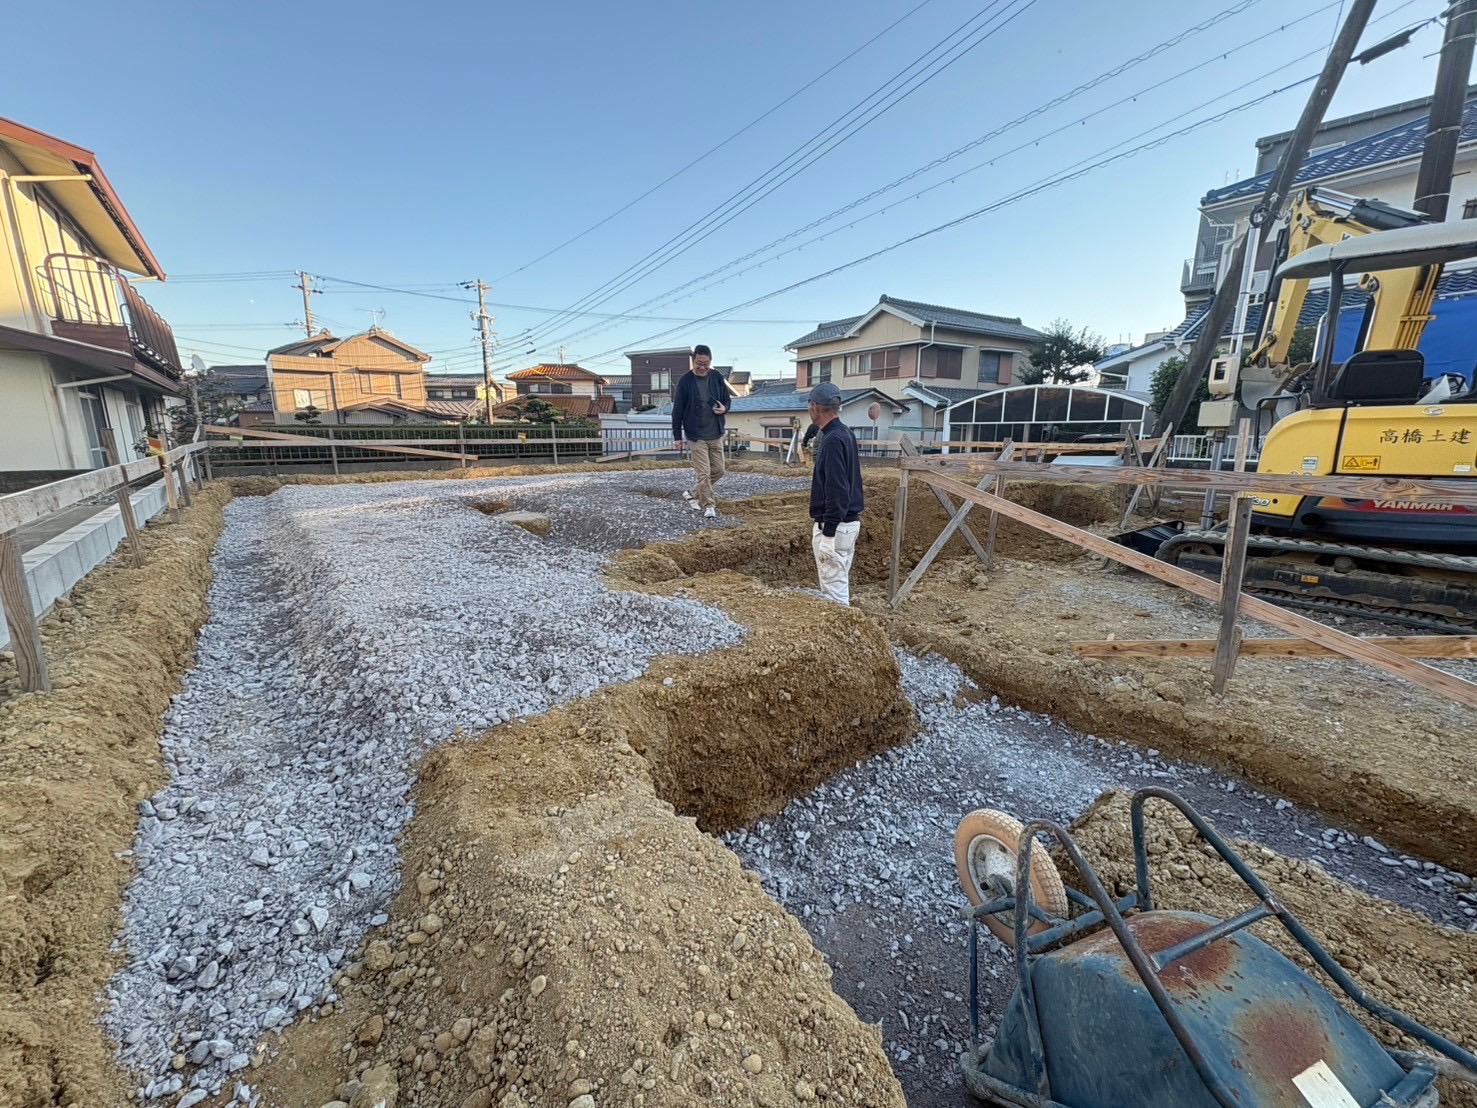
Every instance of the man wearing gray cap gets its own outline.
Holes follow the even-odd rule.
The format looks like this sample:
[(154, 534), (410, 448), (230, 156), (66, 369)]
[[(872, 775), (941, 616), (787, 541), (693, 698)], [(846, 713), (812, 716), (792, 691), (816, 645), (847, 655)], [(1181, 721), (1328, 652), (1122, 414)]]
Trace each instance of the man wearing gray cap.
[(807, 400), (810, 420), (820, 430), (821, 442), (815, 456), (809, 513), (813, 521), (812, 544), (821, 592), (842, 605), (849, 605), (849, 573), (853, 560), (864, 504), (858, 447), (852, 431), (839, 419), (843, 395), (834, 383), (822, 382), (811, 389)]

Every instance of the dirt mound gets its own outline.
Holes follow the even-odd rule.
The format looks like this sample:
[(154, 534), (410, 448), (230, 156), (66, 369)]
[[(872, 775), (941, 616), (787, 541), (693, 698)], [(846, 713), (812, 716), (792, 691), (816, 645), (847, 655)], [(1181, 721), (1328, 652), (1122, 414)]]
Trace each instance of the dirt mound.
[(230, 492), (213, 485), (197, 495), (179, 524), (157, 522), (144, 529), (145, 565), (136, 569), (118, 554), (83, 580), (42, 624), (54, 692), (19, 696), (0, 704), (0, 1105), (114, 1105), (126, 1102), (125, 1082), (97, 1020), (99, 992), (116, 964), (111, 948), (123, 888), (134, 873), (131, 860), (118, 855), (132, 847), (137, 804), (164, 781), (157, 740), (159, 721), (193, 652), (196, 632), (205, 619), (210, 557)]
[[(1477, 1050), (1477, 935), (1441, 927), (1426, 918), (1360, 892), (1336, 880), (1315, 864), (1294, 860), (1253, 843), (1233, 839), (1233, 845), (1275, 894), (1373, 998), (1390, 1004), (1468, 1050)], [(1227, 919), (1254, 905), (1255, 898), (1178, 813), (1162, 802), (1150, 801), (1146, 810), (1153, 896), (1160, 907), (1202, 912)], [(1111, 893), (1125, 894), (1135, 885), (1128, 796), (1118, 791), (1104, 794), (1074, 825), (1074, 836)], [(1339, 990), (1275, 921), (1254, 924), (1253, 932), (1298, 962), (1336, 996)], [(1477, 1088), (1443, 1080), (1440, 1103), (1467, 1108), (1477, 1107)], [(1383, 1024), (1363, 1018), (1387, 1046), (1417, 1050), (1418, 1043)], [(1069, 884), (1074, 874), (1069, 863), (1061, 864)]]
[[(743, 520), (743, 528), (703, 530), (679, 542), (656, 544), (618, 556), (616, 571), (634, 582), (648, 583), (678, 576), (730, 569), (778, 585), (813, 585), (815, 576), (808, 511), (808, 492), (753, 497), (723, 508)], [(852, 572), (853, 586), (887, 581), (890, 572), (893, 510), (898, 483), (895, 476), (869, 472), (864, 474), (867, 508), (862, 519)], [(1083, 528), (1103, 524), (1118, 517), (1112, 489), (1022, 482), (1006, 487), (1009, 499)], [(935, 497), (916, 483), (910, 490), (904, 546), (904, 572), (924, 554), (950, 518)], [(1045, 562), (1064, 562), (1081, 558), (1080, 549), (1009, 520), (1000, 521), (996, 548), (1000, 555)], [(942, 550), (941, 560), (973, 558), (964, 538), (956, 535)], [(977, 508), (967, 520), (983, 542), (987, 513)]]
[(402, 1102), (428, 1106), (580, 1104), (623, 1105), (783, 1105), (821, 1101), (879, 1106), (903, 1104), (875, 1029), (862, 1024), (829, 987), (830, 971), (805, 934), (699, 825), (719, 830), (769, 814), (843, 765), (903, 739), (912, 725), (890, 648), (872, 622), (801, 596), (777, 594), (729, 574), (671, 590), (719, 604), (752, 629), (742, 645), (699, 658), (662, 658), (648, 675), (552, 713), (433, 750), (422, 764), (415, 817), (403, 853), (408, 879), (390, 923), (339, 981), (344, 1002), (329, 1019), (289, 1030), (282, 1054), (255, 1074), (273, 1104), (301, 1105), (354, 1096), (365, 1082), (393, 1080)]

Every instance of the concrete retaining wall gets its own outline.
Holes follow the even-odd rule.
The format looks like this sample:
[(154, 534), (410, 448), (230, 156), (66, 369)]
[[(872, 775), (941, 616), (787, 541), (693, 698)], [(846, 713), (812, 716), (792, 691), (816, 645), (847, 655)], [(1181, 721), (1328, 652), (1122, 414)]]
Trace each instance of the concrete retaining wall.
[[(57, 598), (66, 595), (79, 580), (109, 557), (124, 541), (126, 534), (119, 507), (113, 504), (23, 555), (23, 564), (33, 609), (39, 616), (50, 610)], [(162, 482), (155, 482), (132, 492), (131, 497), (136, 522), (141, 526), (167, 508), (165, 489)], [(5, 620), (0, 617), (0, 648), (9, 646), (9, 631)]]

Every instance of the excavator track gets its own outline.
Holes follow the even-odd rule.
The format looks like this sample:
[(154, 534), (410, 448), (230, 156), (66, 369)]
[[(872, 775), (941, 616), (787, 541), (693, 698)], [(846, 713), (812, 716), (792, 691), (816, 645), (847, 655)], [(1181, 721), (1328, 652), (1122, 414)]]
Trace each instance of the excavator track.
[[(1477, 557), (1426, 550), (1374, 547), (1260, 533), (1248, 537), (1248, 572), (1244, 591), (1283, 606), (1379, 620), (1449, 634), (1477, 634)], [(1223, 530), (1186, 530), (1166, 540), (1157, 550), (1157, 558), (1209, 575), (1217, 575), (1226, 535)], [(1369, 568), (1371, 564), (1407, 567), (1416, 572), (1401, 574)], [(1336, 560), (1346, 560), (1343, 567), (1327, 564)]]

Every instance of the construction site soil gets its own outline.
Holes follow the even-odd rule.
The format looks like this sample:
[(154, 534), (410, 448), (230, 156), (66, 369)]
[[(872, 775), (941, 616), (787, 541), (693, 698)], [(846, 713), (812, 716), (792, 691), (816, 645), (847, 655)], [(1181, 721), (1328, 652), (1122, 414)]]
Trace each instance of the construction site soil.
[[(893, 478), (868, 478), (869, 509), (857, 548), (855, 608), (845, 613), (798, 590), (814, 582), (803, 499), (790, 493), (725, 504), (743, 523), (617, 554), (608, 565), (607, 584), (716, 606), (748, 632), (740, 644), (698, 657), (661, 656), (638, 678), (428, 751), (418, 765), (414, 815), (400, 845), (404, 881), (388, 916), (333, 978), (336, 997), (264, 1037), (240, 1076), (262, 1105), (513, 1108), (697, 1105), (904, 1104), (914, 1079), (894, 1076), (880, 1025), (859, 1019), (810, 935), (715, 836), (773, 816), (839, 771), (909, 739), (916, 727), (891, 644), (939, 652), (989, 693), (1087, 731), (1217, 767), (1455, 871), (1477, 858), (1477, 737), (1463, 711), (1344, 661), (1243, 661), (1225, 697), (1211, 697), (1204, 662), (1079, 660), (1069, 639), (1213, 635), (1210, 608), (1149, 581), (1105, 572), (1072, 548), (1006, 521), (1000, 528), (998, 569), (984, 574), (959, 538), (898, 614), (884, 604)], [(249, 478), (207, 487), (176, 523), (148, 527), (144, 568), (114, 557), (44, 621), (55, 691), (20, 696), (9, 660), (0, 668), (0, 1014), (0, 1108), (129, 1104), (138, 1078), (122, 1071), (100, 1021), (99, 996), (124, 955), (114, 947), (140, 804), (165, 784), (159, 729), (205, 618), (212, 551), (231, 495), (270, 495), (284, 481)], [(1336, 955), (1378, 993), (1470, 1048), (1477, 1045), (1477, 937), (1329, 878), (1317, 865), (1246, 844), (1256, 865)], [(1236, 892), (1174, 831), (1159, 843), (1165, 905), (1231, 915)], [(1116, 882), (1127, 877), (1125, 815), (1117, 798), (1092, 808), (1080, 829), (1089, 858)], [(1011, 497), (1067, 521), (1104, 530), (1117, 505), (1095, 491), (1019, 485)], [(946, 520), (941, 507), (914, 496), (904, 563), (915, 562)], [(392, 476), (476, 479), (528, 469)], [(1442, 1103), (1477, 1104), (1464, 1090), (1444, 1089)], [(962, 990), (962, 963), (935, 969)]]

